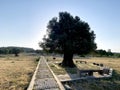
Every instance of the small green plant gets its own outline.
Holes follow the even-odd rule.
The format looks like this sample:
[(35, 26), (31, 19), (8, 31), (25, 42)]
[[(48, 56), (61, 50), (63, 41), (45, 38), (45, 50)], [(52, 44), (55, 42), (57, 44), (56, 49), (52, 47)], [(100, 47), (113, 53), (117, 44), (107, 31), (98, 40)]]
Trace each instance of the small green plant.
[(41, 57), (36, 58), (36, 62), (37, 62), (41, 59), (40, 58)]

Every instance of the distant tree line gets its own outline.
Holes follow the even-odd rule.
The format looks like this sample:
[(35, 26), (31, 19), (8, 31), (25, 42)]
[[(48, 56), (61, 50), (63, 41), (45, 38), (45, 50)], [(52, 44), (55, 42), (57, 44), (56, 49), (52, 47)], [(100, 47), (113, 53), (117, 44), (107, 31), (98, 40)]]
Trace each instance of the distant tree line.
[(31, 48), (19, 47), (0, 47), (0, 54), (15, 54), (15, 56), (19, 56), (17, 55), (21, 52), (31, 53), (29, 52), (35, 52), (35, 50)]
[(113, 56), (114, 54), (114, 53), (108, 50), (108, 51), (101, 49), (100, 50), (96, 50), (95, 53), (100, 56), (102, 57), (103, 56)]

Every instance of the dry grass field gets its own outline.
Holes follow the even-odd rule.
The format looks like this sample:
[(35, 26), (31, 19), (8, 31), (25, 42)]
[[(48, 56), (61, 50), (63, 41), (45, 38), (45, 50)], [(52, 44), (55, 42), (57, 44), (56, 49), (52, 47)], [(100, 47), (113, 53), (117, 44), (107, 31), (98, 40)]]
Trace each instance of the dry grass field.
[(95, 80), (87, 80), (89, 81), (83, 80), (82, 84), (81, 82), (77, 82), (71, 83), (71, 87), (72, 85), (74, 89), (75, 87), (73, 86), (77, 85), (75, 86), (79, 88), (81, 88), (85, 87), (86, 88), (82, 90), (120, 90), (120, 58), (106, 58), (108, 57), (104, 58), (106, 57), (102, 58), (104, 57), (98, 57), (100, 58), (96, 57), (98, 58), (94, 57), (96, 58), (82, 59), (80, 60), (87, 61), (89, 63), (99, 63), (99, 64), (101, 63), (105, 66), (109, 68), (113, 68), (114, 72), (113, 70), (113, 74), (112, 78), (105, 79)]
[(37, 58), (38, 58), (37, 56), (33, 56), (25, 55), (21, 54), (19, 57), (15, 57), (11, 55), (6, 55), (8, 56), (2, 55), (0, 57), (0, 90), (26, 90), (26, 89), (28, 86), (32, 76), (37, 64), (36, 59)]
[[(97, 79), (82, 80), (80, 81), (68, 82), (68, 83), (73, 89), (74, 90), (120, 90), (120, 58), (115, 58), (99, 57), (93, 57), (89, 58), (80, 58), (74, 59), (74, 62), (77, 66), (77, 68), (82, 69), (95, 69), (93, 63), (103, 64), (104, 66), (109, 68), (113, 68), (113, 74), (112, 78), (99, 79), (95, 80)], [(62, 59), (61, 57), (56, 57), (56, 58), (54, 61), (52, 57), (51, 57), (46, 58), (49, 60), (47, 61), (51, 64), (49, 64), (56, 75), (64, 74), (68, 73), (72, 73), (74, 74), (76, 70), (75, 68), (71, 69), (72, 68), (66, 68), (68, 69), (60, 67), (58, 64), (59, 63), (63, 60)], [(87, 63), (87, 65), (83, 64), (76, 63), (76, 61), (86, 61)], [(53, 63), (55, 64), (52, 64)]]

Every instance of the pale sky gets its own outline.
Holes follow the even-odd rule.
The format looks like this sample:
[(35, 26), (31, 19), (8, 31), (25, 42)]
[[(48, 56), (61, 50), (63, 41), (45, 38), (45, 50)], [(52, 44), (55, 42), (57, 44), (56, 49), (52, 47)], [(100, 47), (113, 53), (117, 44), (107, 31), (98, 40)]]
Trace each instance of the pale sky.
[(88, 22), (91, 28), (92, 31), (93, 29), (96, 35), (96, 39), (95, 41), (97, 44), (98, 49), (103, 49), (107, 50), (110, 49), (114, 52), (120, 52), (120, 22), (120, 17), (119, 19), (120, 13), (120, 0), (0, 0), (0, 47), (12, 46), (31, 47), (29, 48), (39, 49), (38, 42), (42, 40), (43, 36), (46, 32), (46, 27), (48, 23), (51, 18), (57, 16), (58, 18), (58, 13), (62, 11), (66, 11), (70, 13), (74, 16), (78, 16), (84, 21)]

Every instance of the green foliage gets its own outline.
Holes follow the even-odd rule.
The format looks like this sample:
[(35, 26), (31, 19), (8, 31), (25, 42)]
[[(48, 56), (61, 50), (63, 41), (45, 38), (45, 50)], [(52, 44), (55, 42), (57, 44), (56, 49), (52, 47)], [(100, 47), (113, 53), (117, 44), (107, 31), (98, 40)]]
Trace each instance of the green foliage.
[(120, 55), (116, 56), (119, 58), (120, 58)]
[(18, 52), (24, 52), (29, 53), (30, 52), (34, 52), (34, 49), (30, 48), (18, 47), (0, 47), (0, 54), (14, 54)]
[(19, 56), (18, 55), (20, 52), (20, 50), (16, 48), (13, 48), (12, 51), (13, 54), (15, 54), (15, 56)]
[(36, 59), (37, 63), (40, 59), (40, 57), (36, 58)]
[(43, 54), (43, 51), (41, 50), (36, 50), (34, 51), (38, 54)]
[(113, 56), (115, 54), (113, 53), (108, 51), (108, 52), (105, 50), (99, 49), (101, 50), (97, 50), (95, 51), (96, 53), (97, 54), (102, 57), (103, 56), (108, 56), (106, 57), (110, 56)]
[(90, 27), (88, 23), (83, 21), (77, 16), (73, 17), (73, 16), (66, 12), (61, 12), (60, 11), (58, 19), (57, 17), (51, 18), (53, 19), (49, 21), (47, 28), (47, 36), (44, 36), (43, 40), (44, 41), (39, 43), (43, 50), (51, 52), (57, 52), (64, 53), (64, 58), (62, 64), (61, 64), (62, 66), (75, 67), (75, 66), (72, 59), (73, 59), (73, 54), (82, 54), (80, 55), (86, 54), (96, 49), (96, 45), (94, 41), (95, 37), (94, 31), (90, 30)]
[(120, 53), (114, 53), (114, 57), (119, 58), (120, 58)]
[(91, 50), (95, 50), (96, 49), (96, 45), (94, 41), (95, 37), (94, 31), (92, 31), (91, 32), (90, 27), (88, 23), (83, 21), (77, 16), (73, 17), (73, 16), (66, 12), (61, 12), (60, 11), (58, 19), (57, 17), (51, 18), (53, 19), (49, 21), (47, 28), (47, 36), (46, 36), (43, 38), (43, 42), (40, 42), (40, 46), (45, 50), (49, 50), (50, 52), (55, 51), (59, 51), (64, 53), (66, 51), (70, 51), (75, 54), (75, 53), (80, 54), (86, 54), (90, 52)]

